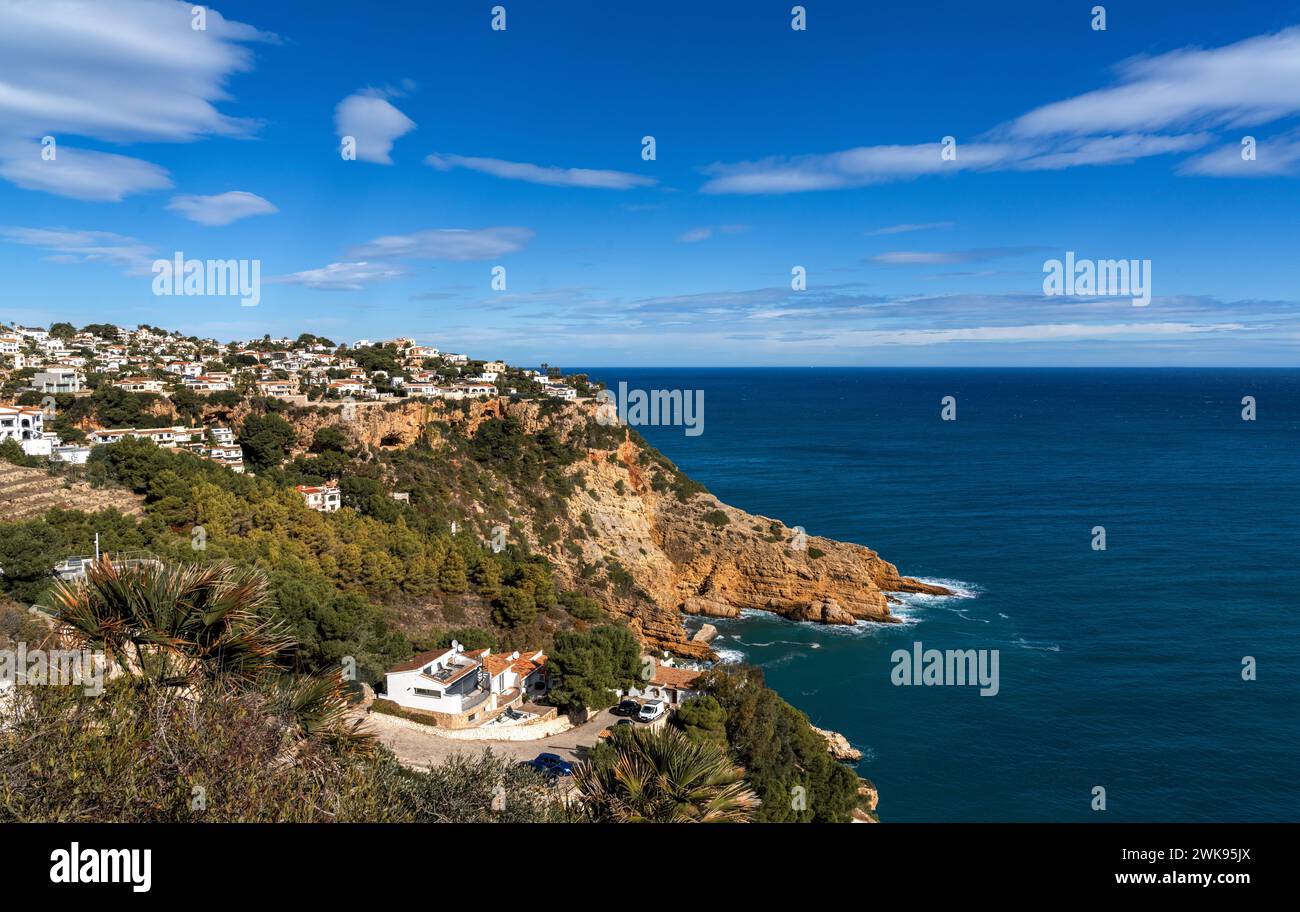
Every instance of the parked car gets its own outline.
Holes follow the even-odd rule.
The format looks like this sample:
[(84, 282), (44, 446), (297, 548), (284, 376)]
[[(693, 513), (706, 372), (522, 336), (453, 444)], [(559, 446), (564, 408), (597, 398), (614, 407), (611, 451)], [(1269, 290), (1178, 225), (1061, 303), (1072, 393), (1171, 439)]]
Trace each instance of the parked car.
[(666, 708), (665, 702), (661, 700), (650, 700), (641, 706), (636, 718), (642, 722), (650, 722), (655, 720), (664, 715)]
[(636, 716), (640, 711), (641, 705), (638, 701), (631, 699), (625, 699), (610, 711), (617, 715), (628, 716)]
[(527, 764), (542, 773), (549, 776), (567, 776), (572, 774), (572, 765), (554, 753), (542, 753)]

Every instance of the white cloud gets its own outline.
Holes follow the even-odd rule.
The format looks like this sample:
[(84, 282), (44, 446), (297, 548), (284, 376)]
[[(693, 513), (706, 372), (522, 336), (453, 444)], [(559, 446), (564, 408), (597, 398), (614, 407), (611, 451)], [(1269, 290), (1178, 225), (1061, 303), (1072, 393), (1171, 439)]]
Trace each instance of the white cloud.
[(1178, 129), (1194, 124), (1201, 128), (1233, 128), (1264, 123), (1300, 112), (1300, 27), (1292, 27), (1271, 35), (1262, 35), (1215, 49), (1187, 48), (1157, 56), (1133, 58), (1117, 67), (1119, 84), (1037, 108), (1011, 123), (1010, 134), (1029, 137), (1062, 134), (1087, 134)]
[(1242, 324), (1169, 323), (1084, 324), (1041, 324), (1010, 326), (987, 326), (926, 330), (849, 330), (838, 334), (838, 340), (844, 344), (879, 345), (931, 345), (958, 342), (995, 342), (1016, 343), (1054, 341), (1074, 341), (1123, 337), (1147, 338), (1236, 331), (1246, 329)]
[(351, 249), (347, 255), (360, 259), (411, 258), (456, 261), (482, 260), (515, 252), (522, 249), (534, 236), (534, 231), (521, 227), (495, 227), (478, 230), (460, 229), (432, 229), (409, 234), (380, 237)]
[(771, 157), (756, 161), (708, 166), (705, 171), (713, 176), (701, 190), (706, 193), (774, 194), (853, 187), (938, 173), (986, 169), (1022, 156), (1024, 152), (1011, 144), (983, 143), (959, 144), (956, 160), (944, 160), (941, 142), (919, 144), (860, 147), (839, 152), (788, 157)]
[(1059, 170), (1071, 167), (1130, 163), (1140, 158), (1196, 150), (1211, 141), (1211, 136), (1206, 133), (1180, 135), (1153, 135), (1131, 134), (1099, 137), (1053, 143), (1051, 149), (1039, 151), (1022, 161), (1010, 165), (1017, 170)]
[(608, 170), (547, 166), (489, 158), (471, 157), (445, 153), (435, 153), (426, 157), (425, 163), (438, 170), (447, 171), (456, 168), (464, 168), (497, 177), (553, 186), (624, 190), (632, 188), (652, 186), (657, 183), (655, 179), (627, 172)]
[(154, 256), (153, 247), (134, 238), (109, 232), (77, 230), (62, 228), (46, 229), (22, 227), (0, 227), (0, 236), (13, 243), (42, 248), (50, 252), (47, 260), (64, 263), (105, 263), (126, 268), (129, 273), (147, 273)]
[(275, 36), (224, 18), (217, 10), (208, 7), (205, 30), (192, 29), (192, 3), (175, 0), (0, 0), (0, 122), (11, 135), (76, 134), (117, 141), (188, 141), (207, 135), (241, 135), (253, 125), (219, 112), (212, 103), (229, 99), (224, 86), (231, 74), (252, 69), (252, 53), (239, 42), (278, 41)]
[(183, 195), (174, 197), (166, 208), (179, 212), (191, 221), (210, 226), (222, 226), (247, 217), (278, 212), (277, 207), (258, 195), (243, 191), (231, 191), (211, 196)]
[(940, 252), (928, 251), (899, 251), (883, 253), (869, 258), (869, 262), (881, 265), (898, 265), (902, 266), (921, 265), (948, 265), (972, 263), (1036, 252), (1040, 248), (1020, 247), (993, 247)]
[(1245, 178), (1300, 174), (1300, 129), (1269, 138), (1256, 137), (1256, 157), (1250, 161), (1242, 158), (1243, 147), (1240, 140), (1222, 145), (1204, 154), (1185, 161), (1179, 168), (1180, 174), (1219, 177), (1238, 177)]
[(266, 281), (273, 284), (295, 284), (314, 289), (360, 291), (368, 285), (399, 278), (407, 274), (405, 270), (390, 264), (379, 264), (364, 262), (343, 262), (330, 264), (324, 267), (271, 278)]
[[(175, 0), (0, 0), (0, 175), (23, 187), (88, 200), (117, 201), (129, 194), (171, 187), (165, 169), (139, 159), (76, 149), (64, 142), (65, 137), (80, 136), (115, 142), (186, 142), (213, 135), (238, 136), (250, 134), (256, 123), (220, 112), (215, 104), (231, 99), (225, 87), (230, 75), (252, 69), (253, 56), (244, 43), (279, 41), (275, 36), (226, 18), (208, 7), (205, 30), (192, 29), (192, 3)], [(46, 134), (58, 140), (57, 168), (28, 152)]]
[(390, 154), (394, 141), (414, 129), (416, 124), (387, 100), (385, 91), (373, 89), (355, 93), (345, 98), (337, 105), (334, 117), (336, 132), (340, 139), (350, 136), (356, 141), (356, 155), (359, 160), (382, 164), (393, 164)]
[(955, 222), (949, 221), (926, 223), (906, 223), (884, 227), (866, 232), (867, 236), (875, 236), (890, 235), (937, 229), (949, 229), (955, 226)]
[(728, 234), (737, 234), (744, 233), (749, 229), (749, 225), (732, 224), (719, 226), (706, 226), (690, 229), (678, 237), (678, 241), (684, 243), (696, 243), (713, 237), (715, 233)]
[(46, 160), (42, 155), (42, 146), (37, 142), (12, 141), (0, 145), (0, 176), (21, 188), (46, 192), (82, 200), (101, 202), (118, 202), (128, 195), (173, 187), (168, 171), (155, 164), (136, 158), (57, 145), (54, 160)]
[[(766, 158), (759, 161), (715, 164), (704, 169), (710, 177), (701, 190), (707, 193), (772, 194), (857, 187), (939, 173), (1004, 170), (1054, 170), (1072, 167), (1123, 164), (1147, 157), (1195, 151), (1212, 142), (1212, 131), (1258, 125), (1300, 113), (1300, 26), (1269, 35), (1259, 36), (1216, 49), (1189, 48), (1154, 57), (1133, 59), (1117, 67), (1117, 85), (1042, 106), (967, 142), (958, 141), (955, 160), (943, 160), (938, 143), (868, 146), (830, 153)], [(1214, 153), (1183, 169), (1183, 173), (1237, 174), (1236, 167)], [(1293, 163), (1288, 148), (1278, 148), (1267, 173), (1288, 173)]]

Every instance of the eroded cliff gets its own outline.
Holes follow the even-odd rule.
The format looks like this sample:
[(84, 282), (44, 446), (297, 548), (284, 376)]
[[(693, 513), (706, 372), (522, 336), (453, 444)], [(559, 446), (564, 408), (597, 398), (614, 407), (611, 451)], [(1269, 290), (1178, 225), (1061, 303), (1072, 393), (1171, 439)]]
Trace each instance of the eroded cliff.
[[(548, 432), (571, 443), (581, 441), (581, 456), (561, 469), (571, 488), (558, 515), (539, 516), (534, 500), (517, 491), (508, 498), (512, 533), (526, 536), (531, 549), (546, 553), (563, 585), (592, 592), (610, 613), (624, 618), (650, 646), (697, 659), (712, 655), (708, 644), (686, 638), (681, 614), (733, 617), (747, 609), (769, 611), (794, 620), (843, 625), (863, 621), (890, 623), (889, 592), (947, 593), (945, 589), (902, 576), (896, 567), (867, 547), (798, 533), (779, 520), (750, 514), (721, 502), (686, 479), (671, 462), (625, 428), (603, 428), (597, 436), (589, 433), (596, 414), (591, 403), (564, 404), (498, 400), (466, 404), (408, 403), (395, 407), (362, 407), (347, 415), (340, 411), (316, 411), (299, 419), (299, 442), (305, 446), (319, 427), (330, 424), (344, 425), (354, 440), (374, 449), (405, 447), (421, 440), (437, 449), (442, 434), (453, 433), (473, 437), (487, 420), (514, 419), (526, 435)], [(484, 513), (479, 504), (465, 504), (469, 513)]]

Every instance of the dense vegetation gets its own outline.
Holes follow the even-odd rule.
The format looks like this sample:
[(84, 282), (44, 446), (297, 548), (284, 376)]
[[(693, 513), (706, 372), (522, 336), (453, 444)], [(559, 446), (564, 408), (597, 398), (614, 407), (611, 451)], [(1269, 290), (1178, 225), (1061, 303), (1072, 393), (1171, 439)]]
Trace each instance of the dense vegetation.
[(760, 822), (846, 822), (858, 804), (859, 777), (828, 754), (826, 741), (813, 729), (806, 716), (765, 685), (761, 669), (740, 665), (723, 665), (706, 672), (700, 684), (709, 696), (692, 701), (675, 720), (691, 740), (704, 743), (718, 736), (716, 704), (726, 716), (722, 731), (735, 761), (746, 769), (749, 782), (763, 802), (754, 819)]
[(567, 814), (535, 772), (490, 755), (458, 759), (424, 773), (405, 769), (366, 731), (346, 705), (340, 677), (296, 675), (284, 661), (296, 650), (283, 627), (260, 614), (270, 607), (265, 578), (224, 565), (145, 568), (120, 572), (105, 560), (92, 568), (87, 582), (56, 587), (49, 602), (73, 647), (101, 652), (115, 673), (97, 695), (80, 686), (18, 686), (7, 690), (0, 739), (0, 821), (167, 822), (206, 821), (416, 821), (420, 822), (545, 821)]
[[(138, 520), (107, 511), (95, 515), (55, 510), (40, 519), (0, 524), (0, 591), (29, 604), (51, 585), (50, 568), (65, 557), (91, 554), (96, 532), (103, 552), (146, 551), (172, 561), (208, 562), (222, 560), (266, 572), (279, 618), (287, 623), (300, 645), (298, 660), (307, 671), (334, 666), (345, 656), (355, 659), (363, 680), (377, 682), (384, 668), (422, 648), (447, 640), (450, 629), (476, 628), (485, 644), (497, 648), (547, 647), (562, 630), (582, 629), (605, 618), (600, 595), (639, 596), (629, 575), (615, 562), (583, 572), (584, 592), (558, 589), (547, 557), (531, 550), (526, 529), (544, 545), (560, 539), (565, 501), (582, 477), (564, 472), (590, 444), (617, 445), (618, 433), (589, 422), (564, 439), (550, 429), (528, 435), (514, 418), (486, 420), (470, 438), (454, 422), (431, 422), (426, 439), (404, 450), (379, 452), (355, 445), (338, 425), (320, 426), (306, 452), (295, 456), (297, 432), (280, 405), (247, 414), (238, 435), (251, 473), (241, 476), (187, 453), (163, 450), (135, 438), (95, 449), (83, 473), (94, 484), (124, 487), (145, 497), (146, 515)], [(99, 419), (130, 422), (144, 415), (142, 397), (111, 390), (75, 400)], [(324, 483), (338, 478), (345, 509), (327, 516), (307, 509), (293, 485)], [(7, 452), (0, 455), (30, 466), (30, 458)], [(504, 546), (493, 546), (494, 526), (504, 533)], [(407, 492), (410, 503), (394, 501), (392, 491)], [(108, 407), (133, 409), (129, 414), (99, 411)]]

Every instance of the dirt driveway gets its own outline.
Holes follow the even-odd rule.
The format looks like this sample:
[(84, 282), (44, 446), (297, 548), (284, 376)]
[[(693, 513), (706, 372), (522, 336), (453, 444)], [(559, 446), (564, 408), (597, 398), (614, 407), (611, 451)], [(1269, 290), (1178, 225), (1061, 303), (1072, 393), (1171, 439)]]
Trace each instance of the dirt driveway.
[(523, 761), (534, 759), (539, 753), (554, 753), (569, 761), (583, 759), (588, 748), (596, 742), (600, 731), (616, 723), (619, 718), (606, 709), (590, 721), (560, 734), (532, 741), (486, 740), (469, 741), (455, 740), (415, 730), (396, 723), (393, 718), (382, 713), (370, 713), (368, 723), (378, 734), (381, 741), (395, 753), (399, 760), (411, 766), (425, 768), (442, 762), (455, 754), (477, 755), (490, 748), (495, 754)]

